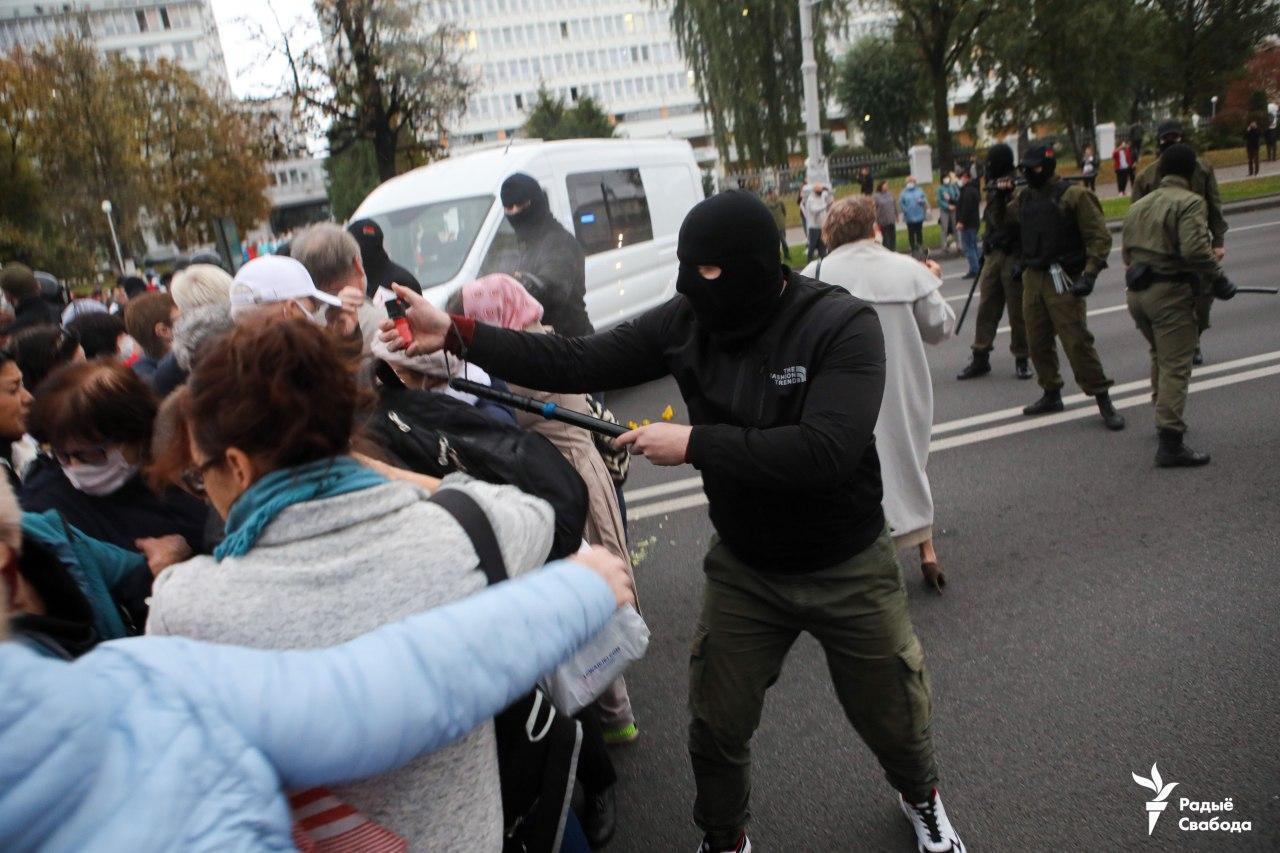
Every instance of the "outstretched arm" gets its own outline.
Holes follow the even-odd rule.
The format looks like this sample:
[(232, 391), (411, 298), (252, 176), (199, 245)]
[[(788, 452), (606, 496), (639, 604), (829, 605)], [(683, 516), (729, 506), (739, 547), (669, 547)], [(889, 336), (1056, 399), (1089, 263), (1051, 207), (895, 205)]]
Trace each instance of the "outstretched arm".
[(501, 710), (603, 627), (617, 605), (630, 597), (613, 577), (624, 570), (618, 557), (607, 556), (613, 562), (599, 571), (568, 560), (492, 587), (476, 595), (390, 625), (338, 647), (311, 651), (271, 652), (212, 645), (176, 638), (148, 638), (104, 646), (111, 653), (130, 655), (187, 689), (196, 704), (215, 709), (273, 764), (286, 788), (337, 783), (383, 773), (455, 740)]

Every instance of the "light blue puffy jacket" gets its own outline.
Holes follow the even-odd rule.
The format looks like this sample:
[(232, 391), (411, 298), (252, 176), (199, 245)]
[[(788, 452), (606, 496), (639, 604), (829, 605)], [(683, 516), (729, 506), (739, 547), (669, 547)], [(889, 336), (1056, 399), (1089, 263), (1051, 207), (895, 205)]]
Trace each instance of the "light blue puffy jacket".
[(904, 221), (908, 223), (924, 222), (928, 208), (927, 197), (922, 189), (918, 186), (904, 188), (899, 197), (899, 206), (903, 213)]
[(0, 645), (0, 851), (293, 850), (289, 809), (281, 790), (344, 782), (388, 771), (420, 754), (448, 744), (501, 710), (603, 627), (615, 608), (613, 593), (597, 575), (578, 564), (560, 562), (489, 589), (477, 595), (388, 626), (335, 648), (311, 651), (259, 651), (159, 636), (110, 641), (72, 663), (42, 657), (14, 641)]

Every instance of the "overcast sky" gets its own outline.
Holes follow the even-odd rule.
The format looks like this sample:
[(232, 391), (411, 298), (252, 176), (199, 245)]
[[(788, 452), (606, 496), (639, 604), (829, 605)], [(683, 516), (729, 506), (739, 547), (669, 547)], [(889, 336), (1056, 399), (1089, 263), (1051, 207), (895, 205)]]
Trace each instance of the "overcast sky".
[(278, 90), (278, 84), (287, 72), (283, 61), (268, 62), (263, 48), (248, 37), (255, 25), (275, 38), (279, 37), (282, 25), (286, 32), (295, 27), (304, 43), (311, 43), (319, 36), (311, 0), (211, 0), (234, 92), (239, 97), (270, 94)]

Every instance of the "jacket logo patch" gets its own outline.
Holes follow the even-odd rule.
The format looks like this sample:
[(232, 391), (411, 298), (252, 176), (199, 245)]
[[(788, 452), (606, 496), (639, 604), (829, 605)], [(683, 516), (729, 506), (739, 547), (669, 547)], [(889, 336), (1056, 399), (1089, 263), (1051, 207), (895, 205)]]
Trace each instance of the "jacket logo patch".
[(777, 386), (786, 386), (800, 384), (804, 383), (807, 379), (807, 368), (804, 366), (791, 366), (770, 375)]

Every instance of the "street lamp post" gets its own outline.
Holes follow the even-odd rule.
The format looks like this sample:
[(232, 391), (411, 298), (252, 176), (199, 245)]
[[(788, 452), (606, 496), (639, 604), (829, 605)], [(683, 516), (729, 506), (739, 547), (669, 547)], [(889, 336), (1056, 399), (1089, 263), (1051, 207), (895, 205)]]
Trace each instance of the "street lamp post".
[(101, 204), (101, 208), (107, 218), (120, 274), (124, 274), (125, 270), (120, 246), (114, 225), (112, 214), (113, 206), (109, 200), (103, 200)]
[(1216, 94), (1215, 96), (1211, 96), (1211, 121), (1216, 115), (1216, 106), (1218, 102), (1219, 98)]
[(799, 4), (802, 63), (801, 67), (804, 93), (806, 147), (807, 153), (806, 178), (809, 183), (819, 182), (828, 183), (826, 164), (822, 148), (817, 70), (812, 17), (812, 7), (822, 0), (798, 0)]

